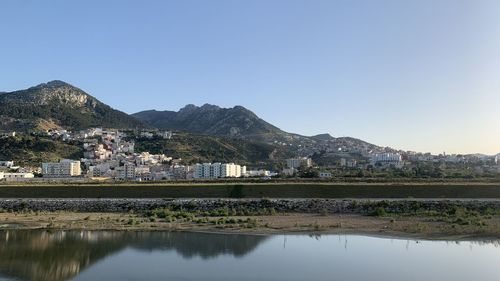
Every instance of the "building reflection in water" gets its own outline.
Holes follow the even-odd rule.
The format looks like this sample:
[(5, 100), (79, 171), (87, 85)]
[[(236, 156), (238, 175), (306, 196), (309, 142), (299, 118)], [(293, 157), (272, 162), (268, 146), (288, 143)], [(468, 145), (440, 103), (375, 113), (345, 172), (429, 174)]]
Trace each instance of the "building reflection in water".
[(50, 281), (69, 280), (86, 268), (110, 255), (129, 247), (142, 251), (175, 251), (182, 257), (187, 259), (197, 257), (208, 259), (223, 255), (231, 255), (235, 257), (241, 257), (256, 249), (259, 244), (266, 240), (267, 236), (204, 234), (198, 233), (176, 232), (130, 232), (108, 231), (42, 231), (11, 230), (7, 231), (0, 231), (0, 275), (17, 280), (38, 281)]

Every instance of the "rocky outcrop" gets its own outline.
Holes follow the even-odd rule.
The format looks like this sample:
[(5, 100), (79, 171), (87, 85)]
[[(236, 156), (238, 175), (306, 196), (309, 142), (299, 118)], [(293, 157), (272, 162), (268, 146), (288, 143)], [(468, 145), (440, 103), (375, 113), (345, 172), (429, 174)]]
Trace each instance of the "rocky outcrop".
[[(22, 124), (15, 127), (20, 130), (39, 129), (36, 124), (42, 122), (49, 122), (70, 129), (80, 129), (92, 127), (131, 128), (148, 128), (149, 126), (133, 117), (123, 112), (114, 109), (93, 97), (82, 90), (67, 83), (56, 80), (26, 89), (13, 92), (0, 94), (0, 118), (8, 118)], [(4, 126), (3, 121), (0, 125), (0, 129), (8, 129), (14, 127), (11, 123)]]

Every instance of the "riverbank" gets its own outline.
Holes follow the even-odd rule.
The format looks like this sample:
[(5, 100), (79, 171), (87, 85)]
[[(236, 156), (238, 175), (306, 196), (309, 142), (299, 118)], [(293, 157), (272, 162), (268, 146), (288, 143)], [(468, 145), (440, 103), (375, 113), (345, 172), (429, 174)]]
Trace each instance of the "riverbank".
[(72, 230), (101, 230), (124, 231), (181, 231), (223, 233), (254, 234), (264, 235), (275, 234), (300, 234), (358, 234), (380, 236), (389, 236), (425, 239), (446, 239), (450, 240), (475, 239), (500, 239), (500, 219), (497, 217), (486, 220), (482, 226), (470, 224), (463, 225), (444, 221), (422, 216), (396, 216), (384, 217), (355, 215), (351, 214), (345, 215), (297, 214), (299, 213), (261, 216), (245, 216), (211, 217), (202, 222), (194, 220), (186, 221), (181, 219), (173, 221), (158, 219), (153, 220), (140, 214), (118, 213), (85, 213), (63, 212), (42, 212), (38, 213), (0, 213), (0, 230), (27, 229)]
[(106, 230), (135, 231), (191, 231), (229, 233), (266, 234), (298, 233), (319, 234), (361, 234), (406, 237), (426, 239), (456, 239), (477, 238), (500, 239), (500, 201), (460, 200), (353, 200), (306, 199), (188, 199), (181, 200), (149, 199), (0, 199), (0, 229)]

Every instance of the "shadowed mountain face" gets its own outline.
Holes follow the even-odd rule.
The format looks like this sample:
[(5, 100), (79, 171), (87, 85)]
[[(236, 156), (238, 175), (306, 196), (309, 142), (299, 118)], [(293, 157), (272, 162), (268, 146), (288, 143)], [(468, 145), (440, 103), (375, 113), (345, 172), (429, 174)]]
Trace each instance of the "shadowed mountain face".
[(0, 276), (26, 281), (59, 281), (71, 279), (87, 268), (109, 256), (117, 253), (127, 248), (131, 248), (141, 251), (175, 251), (183, 258), (189, 258), (200, 257), (204, 259), (210, 259), (222, 255), (243, 256), (256, 249), (259, 244), (265, 241), (268, 237), (263, 236), (207, 234), (175, 232), (123, 232), (59, 231), (55, 232), (41, 231), (0, 231)]
[(223, 108), (213, 105), (206, 104), (200, 107), (193, 105), (188, 105), (177, 112), (171, 111), (157, 111), (155, 110), (143, 111), (132, 115), (154, 127), (162, 129), (169, 129), (209, 135), (231, 137), (241, 137), (264, 141), (277, 140), (283, 140), (291, 138), (293, 135), (285, 132), (263, 120), (256, 115), (251, 111), (241, 106), (237, 106), (232, 108)]
[(28, 89), (7, 93), (0, 93), (0, 129), (15, 129), (19, 130), (36, 128), (43, 129), (48, 129), (60, 127), (78, 129), (93, 127), (126, 128), (139, 128), (148, 127), (144, 123), (120, 111), (114, 109), (86, 93), (80, 89), (61, 81), (52, 81)]

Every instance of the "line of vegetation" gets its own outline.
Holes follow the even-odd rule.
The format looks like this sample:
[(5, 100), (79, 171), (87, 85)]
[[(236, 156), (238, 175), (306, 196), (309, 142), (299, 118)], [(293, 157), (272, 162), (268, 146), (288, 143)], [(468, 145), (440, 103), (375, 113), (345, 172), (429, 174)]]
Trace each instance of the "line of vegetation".
[(442, 205), (438, 209), (440, 210), (425, 208), (418, 202), (414, 202), (411, 204), (409, 209), (401, 210), (395, 210), (394, 206), (391, 206), (391, 202), (385, 201), (381, 201), (373, 204), (370, 206), (373, 210), (372, 215), (380, 217), (387, 217), (391, 218), (404, 217), (424, 217), (428, 218), (432, 221), (449, 223), (455, 225), (462, 225), (485, 226), (487, 225), (487, 221), (500, 216), (500, 210), (489, 207), (481, 207), (476, 209), (472, 209), (454, 204), (449, 204), (443, 209)]

